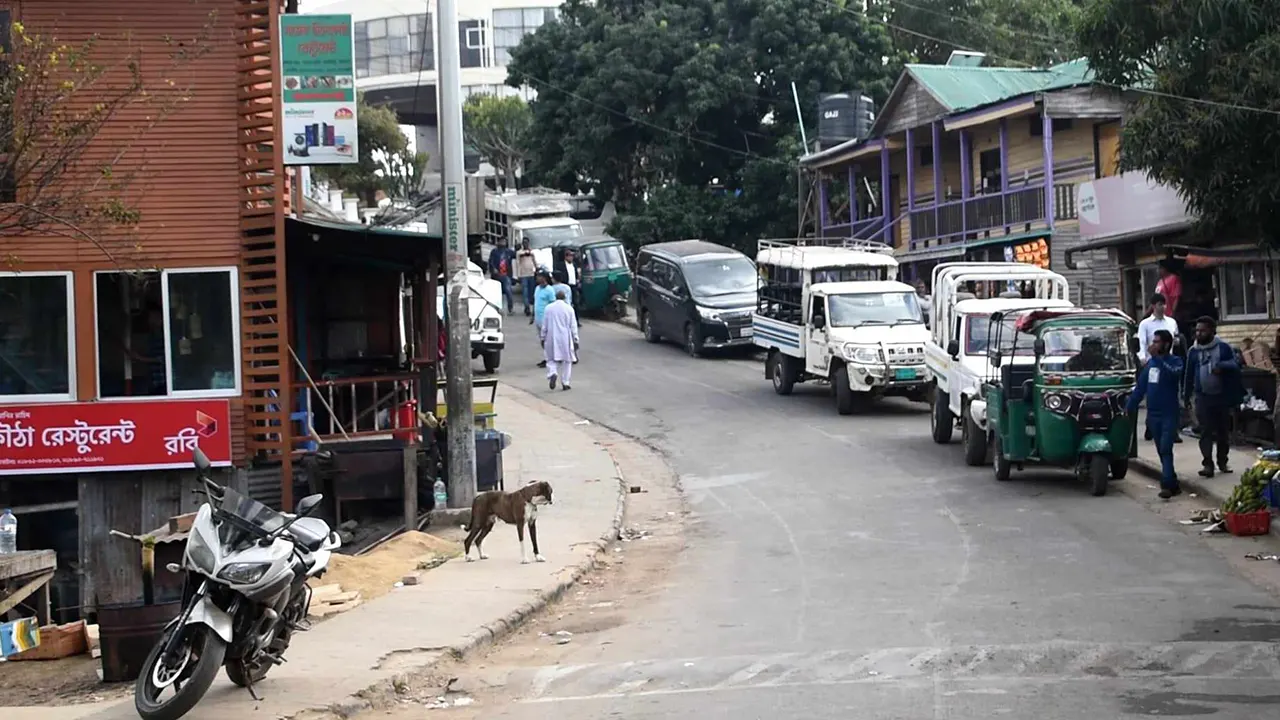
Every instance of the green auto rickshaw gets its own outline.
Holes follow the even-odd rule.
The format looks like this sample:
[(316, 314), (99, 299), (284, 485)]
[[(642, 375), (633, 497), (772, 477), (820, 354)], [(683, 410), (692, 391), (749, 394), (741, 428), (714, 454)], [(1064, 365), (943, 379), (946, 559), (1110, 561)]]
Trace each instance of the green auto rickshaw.
[(567, 251), (573, 251), (573, 261), (578, 271), (581, 297), (574, 300), (579, 312), (586, 314), (598, 314), (615, 321), (625, 316), (632, 283), (632, 276), (623, 244), (617, 239), (604, 235), (586, 237), (568, 238), (557, 241), (552, 247), (553, 261), (552, 273), (562, 277)]
[(1126, 413), (1126, 403), (1134, 389), (1138, 367), (1133, 344), (1136, 327), (1132, 319), (1118, 310), (1072, 308), (995, 313), (991, 318), (990, 375), (984, 385), (986, 425), (993, 444), (993, 468), (997, 480), (1007, 481), (1014, 466), (1021, 470), (1027, 462), (1073, 469), (1079, 478), (1088, 479), (1094, 496), (1105, 495), (1109, 480), (1125, 477), (1130, 458), (1136, 457), (1135, 420)]

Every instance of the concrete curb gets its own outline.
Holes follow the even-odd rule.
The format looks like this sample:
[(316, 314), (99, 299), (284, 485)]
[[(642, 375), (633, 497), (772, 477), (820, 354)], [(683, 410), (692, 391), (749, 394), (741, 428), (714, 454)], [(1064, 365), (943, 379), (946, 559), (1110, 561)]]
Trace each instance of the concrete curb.
[[(1226, 500), (1225, 496), (1201, 484), (1197, 480), (1179, 479), (1179, 483), (1185, 490), (1196, 493), (1199, 497), (1210, 499), (1217, 508)], [(1162, 474), (1162, 470), (1159, 465), (1142, 458), (1133, 458), (1130, 462), (1131, 469), (1149, 479), (1160, 481)], [(1270, 535), (1280, 538), (1280, 523), (1273, 521), (1270, 528)]]

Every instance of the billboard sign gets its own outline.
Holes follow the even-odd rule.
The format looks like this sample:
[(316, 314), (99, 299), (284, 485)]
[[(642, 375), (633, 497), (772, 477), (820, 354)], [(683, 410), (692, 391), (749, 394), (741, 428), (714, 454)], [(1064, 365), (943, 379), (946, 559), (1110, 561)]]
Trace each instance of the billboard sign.
[(285, 165), (312, 165), (357, 163), (359, 158), (357, 125), (353, 24), (350, 15), (291, 15), (280, 16), (281, 85)]

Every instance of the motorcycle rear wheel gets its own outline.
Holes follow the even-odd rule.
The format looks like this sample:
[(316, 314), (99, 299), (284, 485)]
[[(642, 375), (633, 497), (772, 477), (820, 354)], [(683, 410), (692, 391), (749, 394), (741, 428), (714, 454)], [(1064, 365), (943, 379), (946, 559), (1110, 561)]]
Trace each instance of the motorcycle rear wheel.
[[(142, 720), (177, 720), (192, 710), (209, 688), (223, 664), (227, 648), (225, 643), (209, 626), (194, 624), (174, 628), (163, 634), (149, 655), (135, 684), (135, 708)], [(159, 686), (156, 680), (169, 670), (159, 666), (161, 655), (172, 632), (184, 633), (182, 652), (188, 653), (178, 679), (171, 683), (176, 689), (172, 697), (162, 702), (158, 697), (171, 684), (163, 681)], [(199, 656), (193, 659), (191, 655), (197, 652)]]
[(271, 667), (270, 662), (265, 662), (257, 667), (252, 673), (248, 672), (244, 663), (239, 660), (227, 661), (225, 667), (227, 676), (230, 681), (238, 687), (244, 688), (261, 682), (266, 676)]

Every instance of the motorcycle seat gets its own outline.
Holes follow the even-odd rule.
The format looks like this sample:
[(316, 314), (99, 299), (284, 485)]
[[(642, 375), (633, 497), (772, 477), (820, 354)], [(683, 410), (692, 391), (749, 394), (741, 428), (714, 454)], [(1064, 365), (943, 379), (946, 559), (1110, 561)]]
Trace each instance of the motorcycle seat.
[(314, 552), (320, 549), (330, 533), (330, 529), (326, 522), (317, 518), (300, 518), (289, 528), (289, 532), (308, 552)]

